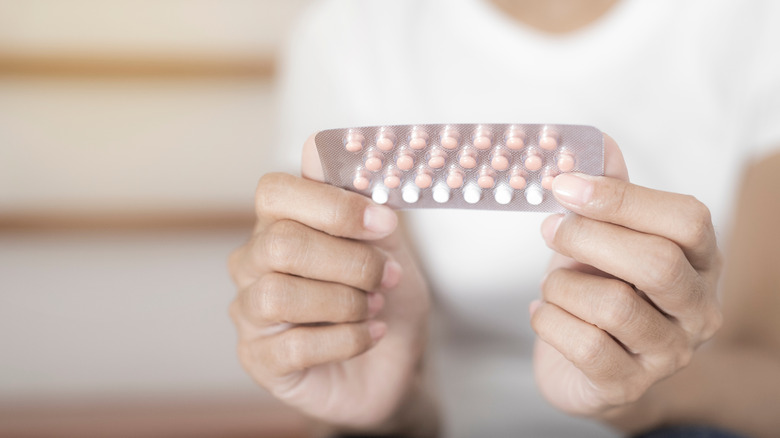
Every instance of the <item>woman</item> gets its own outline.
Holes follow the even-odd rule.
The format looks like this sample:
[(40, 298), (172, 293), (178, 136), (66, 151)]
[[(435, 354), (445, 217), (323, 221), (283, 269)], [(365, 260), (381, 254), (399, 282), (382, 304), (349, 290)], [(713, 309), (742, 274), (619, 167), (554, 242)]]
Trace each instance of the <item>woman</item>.
[[(239, 356), (247, 371), (276, 397), (339, 429), (369, 434), (472, 436), (604, 436), (619, 431), (636, 434), (667, 425), (705, 424), (757, 436), (772, 436), (779, 423), (772, 407), (780, 397), (780, 326), (773, 314), (780, 306), (777, 283), (780, 158), (773, 152), (780, 143), (780, 68), (774, 51), (780, 37), (773, 23), (780, 13), (772, 2), (652, 2), (604, 0), (541, 2), (535, 1), (328, 2), (314, 6), (295, 31), (282, 74), (282, 152), (289, 158), (307, 133), (330, 127), (448, 122), (542, 122), (590, 124), (608, 132), (605, 177), (557, 177), (553, 193), (573, 213), (548, 217), (519, 213), (414, 210), (399, 215), (360, 196), (318, 183), (320, 173), (310, 139), (304, 148), (302, 178), (280, 173), (263, 176), (257, 190), (258, 221), (253, 239), (231, 256), (231, 271), (240, 291), (231, 311), (240, 335)], [(720, 312), (718, 284), (724, 266), (715, 240), (729, 230)], [(600, 420), (604, 425), (567, 416), (562, 413)]]

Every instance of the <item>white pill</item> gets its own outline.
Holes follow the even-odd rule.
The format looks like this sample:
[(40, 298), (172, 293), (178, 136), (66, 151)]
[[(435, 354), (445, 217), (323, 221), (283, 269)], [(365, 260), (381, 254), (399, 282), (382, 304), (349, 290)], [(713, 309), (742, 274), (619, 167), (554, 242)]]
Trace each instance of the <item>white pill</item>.
[(420, 188), (413, 183), (404, 186), (402, 190), (402, 199), (407, 203), (411, 204), (415, 203), (419, 200), (420, 196)]
[(445, 203), (449, 201), (450, 197), (450, 188), (446, 184), (442, 183), (438, 183), (433, 187), (432, 192), (432, 196), (435, 202), (440, 203)]
[(511, 187), (507, 185), (503, 184), (497, 187), (494, 192), (494, 196), (497, 203), (503, 205), (509, 204), (513, 197), (513, 191)]
[(389, 189), (383, 185), (376, 185), (372, 192), (372, 200), (378, 204), (384, 204), (388, 202), (389, 198)]
[(544, 194), (542, 188), (537, 185), (532, 185), (525, 190), (525, 194), (527, 202), (532, 205), (537, 205), (541, 204), (544, 199)]
[(468, 184), (463, 190), (463, 195), (466, 202), (470, 204), (474, 204), (478, 202), (481, 198), (481, 189), (478, 185), (474, 184)]

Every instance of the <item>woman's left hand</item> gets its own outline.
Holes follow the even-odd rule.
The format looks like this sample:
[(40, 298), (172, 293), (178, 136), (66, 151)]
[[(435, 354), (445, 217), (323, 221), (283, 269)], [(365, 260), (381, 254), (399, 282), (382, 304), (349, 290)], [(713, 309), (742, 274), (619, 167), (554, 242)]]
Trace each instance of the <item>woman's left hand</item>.
[(557, 177), (553, 185), (555, 197), (573, 213), (547, 217), (542, 226), (542, 234), (548, 245), (556, 252), (542, 286), (542, 299), (531, 304), (531, 323), (538, 336), (534, 357), (536, 377), (543, 394), (552, 404), (566, 412), (579, 415), (605, 416), (618, 407), (625, 406), (640, 399), (652, 385), (686, 366), (697, 347), (714, 335), (722, 320), (716, 291), (721, 269), (721, 260), (708, 208), (693, 197), (654, 190), (629, 183), (623, 157), (613, 139), (605, 136), (606, 177), (568, 174)]

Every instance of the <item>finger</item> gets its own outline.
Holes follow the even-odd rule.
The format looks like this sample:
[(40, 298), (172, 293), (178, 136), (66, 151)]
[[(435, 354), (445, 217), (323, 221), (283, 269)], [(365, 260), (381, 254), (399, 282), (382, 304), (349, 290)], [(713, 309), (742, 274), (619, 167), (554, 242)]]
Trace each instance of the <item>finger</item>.
[(263, 226), (281, 219), (290, 219), (335, 236), (364, 240), (371, 240), (383, 238), (394, 231), (398, 222), (397, 215), (390, 208), (375, 203), (368, 198), (336, 187), (282, 173), (270, 173), (263, 175), (258, 184), (255, 201), (259, 221)]
[(378, 293), (367, 293), (342, 284), (325, 282), (277, 273), (268, 273), (248, 288), (239, 292), (239, 300), (242, 312), (252, 321), (263, 323), (294, 323), (298, 324), (313, 323), (339, 323), (360, 321), (376, 316), (384, 304), (384, 297)]
[(629, 181), (629, 176), (626, 164), (622, 152), (613, 138), (606, 134), (603, 134), (604, 146), (604, 166), (605, 176), (625, 181)]
[(373, 291), (392, 288), (400, 282), (401, 266), (385, 252), (372, 245), (357, 241), (334, 237), (293, 221), (277, 221), (252, 243), (249, 263), (256, 271), (262, 273), (273, 271), (324, 281), (339, 283), (366, 291)]
[(635, 354), (662, 355), (687, 349), (687, 339), (681, 328), (668, 319), (643, 298), (628, 284), (620, 280), (604, 278), (568, 269), (559, 269), (550, 273), (545, 279), (542, 290), (544, 300), (554, 304), (580, 319), (605, 331), (615, 338), (630, 352)]
[(590, 218), (619, 225), (645, 233), (663, 236), (678, 244), (683, 250), (693, 266), (699, 269), (706, 269), (710, 267), (717, 249), (714, 230), (708, 208), (694, 197), (646, 188), (613, 178), (592, 176), (581, 174), (562, 174), (553, 181), (553, 192), (559, 202), (572, 211)]
[(655, 235), (641, 233), (616, 225), (587, 218), (574, 214), (563, 216), (558, 215), (547, 218), (542, 225), (542, 233), (548, 245), (559, 253), (596, 268), (632, 284), (647, 294), (653, 302), (665, 312), (678, 318), (694, 317), (701, 309), (702, 304), (709, 301), (702, 279), (690, 264), (680, 248), (668, 239)]
[(373, 320), (365, 322), (321, 326), (300, 326), (271, 337), (251, 341), (248, 346), (252, 362), (259, 364), (276, 376), (280, 376), (327, 363), (344, 361), (361, 354), (373, 347), (386, 333), (387, 327), (384, 322)]
[(634, 398), (635, 394), (627, 394), (623, 388), (638, 388), (631, 382), (644, 375), (644, 371), (635, 359), (603, 330), (579, 319), (552, 303), (541, 302), (533, 312), (530, 323), (541, 340), (549, 344), (561, 353), (564, 357), (585, 374), (592, 383), (602, 400), (610, 404), (625, 402), (624, 397)]

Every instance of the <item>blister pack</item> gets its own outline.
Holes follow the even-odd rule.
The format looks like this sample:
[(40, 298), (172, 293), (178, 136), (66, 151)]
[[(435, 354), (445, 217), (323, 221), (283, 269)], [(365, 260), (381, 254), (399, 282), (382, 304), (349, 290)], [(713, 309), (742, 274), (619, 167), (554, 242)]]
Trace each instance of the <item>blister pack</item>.
[(429, 124), (418, 125), (375, 126), (325, 130), (316, 134), (315, 141), (327, 183), (371, 197), (376, 202), (400, 209), (419, 208), (450, 208), (516, 211), (561, 212), (565, 210), (550, 193), (552, 181), (558, 174), (569, 172), (604, 175), (603, 138), (599, 130), (591, 126), (550, 124)]

